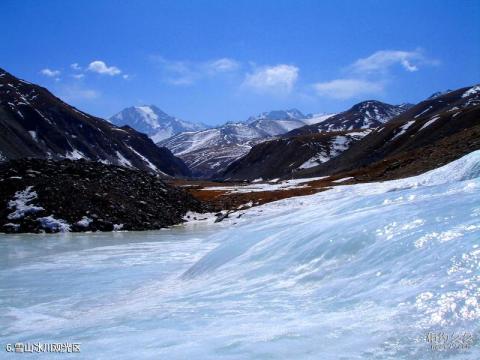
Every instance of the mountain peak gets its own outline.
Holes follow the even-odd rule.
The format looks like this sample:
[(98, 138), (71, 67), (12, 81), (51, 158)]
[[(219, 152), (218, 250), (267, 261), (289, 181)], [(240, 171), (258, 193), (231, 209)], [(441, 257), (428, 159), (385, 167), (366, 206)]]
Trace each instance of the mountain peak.
[(302, 112), (295, 108), (291, 109), (285, 110), (274, 110), (266, 112), (263, 112), (258, 115), (249, 117), (247, 120), (247, 124), (259, 120), (298, 120), (306, 118), (306, 117)]
[(128, 125), (135, 129), (148, 135), (154, 142), (158, 142), (181, 132), (202, 130), (207, 128), (205, 125), (196, 123), (187, 122), (167, 114), (155, 105), (151, 104), (152, 105), (145, 105), (133, 106), (126, 108), (114, 115), (109, 119), (112, 123), (118, 126)]

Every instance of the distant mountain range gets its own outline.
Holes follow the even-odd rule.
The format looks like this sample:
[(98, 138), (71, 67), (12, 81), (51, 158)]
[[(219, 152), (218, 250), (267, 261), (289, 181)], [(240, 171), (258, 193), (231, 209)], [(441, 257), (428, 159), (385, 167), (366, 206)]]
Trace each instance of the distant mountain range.
[(147, 134), (155, 143), (182, 132), (203, 130), (209, 127), (200, 123), (194, 123), (185, 121), (169, 115), (164, 112), (154, 105), (144, 105), (142, 106), (134, 106), (126, 108), (114, 115), (109, 119), (112, 124), (119, 126), (129, 126), (140, 132)]
[(80, 111), (57, 98), (46, 89), (15, 77), (4, 70), (0, 69), (0, 160), (18, 159), (28, 157), (47, 159), (83, 159), (127, 167), (170, 176), (189, 176), (190, 172), (187, 166), (167, 149), (156, 146), (148, 137), (128, 126), (118, 127), (104, 120)]
[(234, 180), (244, 180), (323, 176), (332, 174), (350, 172), (354, 175), (368, 179), (387, 177), (393, 178), (417, 174), (440, 166), (480, 147), (480, 85), (434, 95), (418, 104), (398, 107), (371, 101), (360, 103), (345, 112), (332, 117), (319, 124), (304, 127), (290, 132), (277, 139), (264, 142), (253, 147), (247, 155), (229, 165), (219, 178)]
[(305, 115), (295, 108), (290, 110), (280, 110), (265, 112), (249, 118), (244, 122), (230, 123), (211, 129), (194, 132), (181, 133), (157, 143), (158, 145), (167, 147), (177, 156), (181, 158), (190, 168), (195, 176), (208, 177), (223, 170), (232, 162), (248, 153), (252, 146), (267, 139), (319, 121), (323, 121), (334, 114)]
[[(25, 158), (87, 160), (142, 170), (166, 177), (198, 177), (237, 180), (245, 180), (319, 176), (354, 171), (358, 175), (364, 169), (382, 170), (384, 174), (410, 175), (444, 164), (480, 147), (480, 85), (450, 91), (438, 92), (418, 104), (392, 105), (373, 100), (364, 101), (341, 113), (306, 115), (296, 109), (270, 111), (253, 116), (242, 122), (229, 123), (215, 128), (183, 121), (168, 115), (153, 105), (127, 108), (111, 118), (111, 122), (84, 113), (60, 100), (46, 89), (17, 78), (0, 68), (0, 161)], [(156, 145), (151, 138), (164, 138)]]

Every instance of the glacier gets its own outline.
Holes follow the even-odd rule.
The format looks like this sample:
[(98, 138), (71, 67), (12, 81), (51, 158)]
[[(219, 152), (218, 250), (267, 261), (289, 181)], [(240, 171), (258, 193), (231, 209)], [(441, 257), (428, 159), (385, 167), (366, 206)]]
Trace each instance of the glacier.
[[(21, 342), (81, 342), (82, 357), (98, 359), (147, 359), (154, 358), (187, 359), (479, 359), (480, 325), (480, 150), (440, 168), (415, 177), (378, 183), (336, 186), (329, 190), (309, 196), (292, 198), (249, 209), (239, 218), (234, 215), (220, 223), (192, 222), (161, 231), (39, 235), (1, 235), (0, 242), (0, 334), (3, 344)], [(464, 350), (432, 351), (425, 334), (436, 332), (473, 334), (476, 342)], [(3, 352), (2, 358), (15, 358), (16, 354)]]

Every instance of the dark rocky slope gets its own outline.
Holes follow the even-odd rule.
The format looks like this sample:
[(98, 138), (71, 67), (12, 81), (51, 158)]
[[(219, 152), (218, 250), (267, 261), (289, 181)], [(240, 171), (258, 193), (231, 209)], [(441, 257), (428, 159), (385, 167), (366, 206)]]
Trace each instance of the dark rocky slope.
[(380, 126), (388, 122), (388, 121), (404, 112), (411, 106), (410, 104), (398, 105), (393, 105), (373, 100), (369, 100), (358, 103), (349, 109), (333, 116), (319, 123), (306, 126), (295, 129), (285, 134), (285, 138), (297, 135), (315, 134), (322, 132), (347, 131), (355, 129), (366, 129)]
[(0, 232), (39, 232), (78, 231), (110, 231), (114, 229), (133, 230), (143, 230), (156, 229), (180, 223), (186, 212), (190, 210), (200, 212), (204, 210), (202, 204), (183, 190), (165, 184), (160, 176), (141, 171), (133, 170), (122, 167), (81, 160), (76, 161), (66, 160), (59, 161), (35, 159), (23, 159), (0, 163)]
[(316, 166), (331, 159), (349, 148), (354, 142), (358, 141), (369, 133), (371, 129), (367, 129), (362, 131), (318, 133), (295, 136), (287, 138), (279, 138), (263, 142), (254, 146), (247, 155), (234, 162), (223, 172), (215, 176), (220, 179), (231, 180), (254, 180), (260, 178), (263, 180), (269, 180), (277, 178), (285, 178), (292, 177), (296, 172)]
[[(480, 86), (474, 86), (456, 90), (430, 98), (410, 108), (376, 129), (349, 141), (343, 141), (343, 151), (328, 151), (328, 146), (333, 150), (335, 143), (339, 143), (337, 133), (318, 133), (318, 128), (314, 132), (299, 136), (286, 136), (281, 140), (255, 146), (247, 155), (231, 164), (223, 174), (222, 178), (234, 180), (251, 180), (259, 177), (255, 173), (264, 174), (263, 179), (298, 177), (296, 178), (322, 176), (354, 171), (381, 162), (390, 169), (391, 177), (395, 172), (399, 176), (408, 176), (429, 170), (458, 158), (471, 151), (478, 149), (478, 134), (476, 129), (480, 124)], [(308, 162), (299, 166), (299, 162), (312, 155), (316, 151), (318, 152)], [(398, 169), (392, 172), (391, 167), (401, 165), (404, 171)], [(377, 170), (383, 166), (375, 165)]]
[(401, 167), (412, 171), (395, 171), (402, 176), (408, 176), (432, 169), (460, 157), (469, 152), (479, 149), (478, 128), (480, 124), (480, 86), (473, 86), (460, 89), (428, 99), (414, 106), (384, 126), (371, 133), (355, 144), (347, 151), (327, 162), (318, 166), (298, 172), (295, 176), (301, 177), (322, 176), (358, 169), (380, 162), (386, 164), (396, 159), (402, 159)]
[(0, 69), (0, 160), (18, 159), (27, 157), (59, 159), (84, 159), (128, 167), (171, 176), (190, 176), (189, 168), (167, 149), (156, 146), (147, 135), (138, 132), (127, 126), (119, 128), (104, 120), (84, 113), (67, 104), (42, 87), (22, 80)]

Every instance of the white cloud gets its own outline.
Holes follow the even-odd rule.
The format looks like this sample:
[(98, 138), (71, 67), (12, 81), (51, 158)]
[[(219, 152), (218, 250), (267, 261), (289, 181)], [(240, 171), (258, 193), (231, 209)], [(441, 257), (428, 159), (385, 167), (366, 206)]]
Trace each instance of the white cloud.
[(318, 83), (314, 84), (313, 86), (318, 95), (342, 100), (361, 96), (381, 93), (384, 88), (383, 83), (358, 79), (336, 79), (331, 81)]
[(61, 72), (58, 70), (52, 70), (48, 68), (47, 68), (40, 70), (41, 74), (42, 74), (48, 77), (55, 77), (59, 76)]
[(107, 66), (105, 62), (98, 60), (91, 62), (88, 67), (87, 70), (101, 74), (105, 74), (108, 75), (113, 76), (121, 74), (121, 70), (118, 68), (114, 66)]
[(75, 74), (71, 75), (71, 76), (76, 79), (80, 79), (84, 78), (85, 75), (83, 74)]
[(240, 67), (240, 63), (230, 58), (223, 58), (200, 62), (187, 61), (171, 60), (165, 58), (161, 56), (153, 56), (152, 60), (159, 65), (164, 74), (165, 80), (171, 84), (176, 85), (191, 85), (203, 79), (230, 72), (234, 72)]
[(299, 68), (293, 65), (279, 64), (280, 65), (262, 67), (257, 69), (252, 73), (247, 74), (243, 85), (262, 92), (290, 93), (298, 78)]
[(359, 59), (343, 69), (345, 73), (343, 77), (324, 82), (323, 81), (312, 85), (318, 95), (325, 96), (337, 99), (347, 99), (374, 94), (378, 94), (384, 91), (386, 85), (391, 77), (391, 69), (396, 65), (401, 67), (408, 72), (414, 72), (418, 71), (420, 65), (436, 65), (439, 61), (429, 59), (423, 54), (421, 50), (410, 51), (394, 50), (379, 50), (367, 57)]
[(72, 69), (76, 71), (81, 71), (82, 69), (78, 63), (73, 63), (70, 65), (71, 69)]
[(380, 50), (365, 58), (361, 58), (355, 61), (350, 67), (351, 71), (358, 73), (364, 73), (385, 72), (394, 65), (401, 65), (406, 70), (410, 72), (414, 72), (419, 70), (419, 64), (434, 63), (435, 61), (430, 60), (425, 57), (420, 50), (411, 51), (389, 50)]
[(239, 68), (239, 66), (240, 66), (238, 62), (232, 59), (228, 58), (220, 58), (222, 59), (215, 60), (207, 63), (206, 66), (208, 68), (212, 71), (215, 72), (226, 72), (233, 71)]

